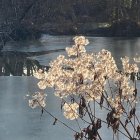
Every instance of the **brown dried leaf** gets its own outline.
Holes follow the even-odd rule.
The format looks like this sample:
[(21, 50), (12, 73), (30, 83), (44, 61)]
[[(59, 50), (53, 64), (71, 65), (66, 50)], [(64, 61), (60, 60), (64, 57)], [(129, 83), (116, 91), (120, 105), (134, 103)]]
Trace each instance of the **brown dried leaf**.
[(102, 127), (101, 124), (101, 119), (97, 119), (96, 126), (97, 129), (100, 129)]
[(134, 83), (135, 79), (135, 73), (133, 71), (130, 76), (130, 78)]
[(127, 118), (131, 119), (135, 114), (136, 110), (136, 108), (132, 108), (129, 114), (129, 117)]
[(137, 131), (136, 132), (138, 137), (140, 138), (140, 125), (137, 126)]
[(65, 102), (63, 99), (61, 102), (61, 112), (63, 107), (65, 103)]
[(125, 122), (125, 126), (126, 128), (127, 124), (130, 122), (127, 118)]

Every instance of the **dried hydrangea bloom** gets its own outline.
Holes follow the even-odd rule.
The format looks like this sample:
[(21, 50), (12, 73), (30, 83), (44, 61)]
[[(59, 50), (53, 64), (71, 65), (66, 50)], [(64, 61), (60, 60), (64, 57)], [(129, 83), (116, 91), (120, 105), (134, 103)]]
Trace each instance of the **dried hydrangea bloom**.
[(75, 44), (81, 46), (79, 45), (85, 46), (89, 44), (88, 38), (87, 40), (84, 36), (77, 36), (73, 38), (75, 43)]
[(38, 92), (36, 93), (35, 93), (31, 96), (31, 100), (30, 98), (28, 102), (29, 102), (29, 107), (31, 107), (33, 109), (37, 107), (45, 107), (46, 105), (46, 94)]
[(64, 116), (68, 119), (73, 120), (77, 118), (78, 118), (78, 114), (77, 110), (79, 106), (77, 103), (69, 104), (70, 103), (65, 103), (63, 107), (64, 111)]

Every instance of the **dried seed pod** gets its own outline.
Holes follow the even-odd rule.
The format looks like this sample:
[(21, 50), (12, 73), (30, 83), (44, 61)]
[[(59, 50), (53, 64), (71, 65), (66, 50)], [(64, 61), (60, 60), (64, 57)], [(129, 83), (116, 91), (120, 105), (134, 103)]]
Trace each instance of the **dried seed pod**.
[(94, 76), (94, 80), (95, 80), (99, 77), (98, 76), (96, 73)]
[(136, 110), (136, 108), (132, 108), (129, 114), (129, 117), (127, 118), (131, 119), (135, 114)]
[(115, 119), (115, 121), (112, 127), (114, 132), (115, 133), (116, 133), (118, 128), (119, 128), (119, 120), (117, 119)]
[(74, 134), (75, 140), (79, 140), (80, 136), (80, 135), (77, 131), (75, 135)]
[(122, 89), (119, 88), (119, 94), (121, 97), (122, 93)]
[(140, 138), (140, 125), (137, 126), (137, 131), (136, 132), (138, 137)]
[(108, 127), (111, 126), (114, 132), (115, 133), (116, 133), (118, 128), (119, 128), (119, 118), (114, 118), (113, 114), (115, 113), (115, 110), (113, 110), (107, 114), (107, 118), (106, 118), (108, 125)]
[(96, 126), (97, 129), (100, 129), (102, 127), (101, 124), (101, 119), (97, 119)]
[(83, 117), (85, 113), (84, 114), (84, 109), (86, 106), (86, 101), (83, 96), (80, 98), (79, 110), (79, 114), (82, 118)]
[(74, 103), (74, 99), (75, 101), (74, 97), (71, 97), (71, 103)]
[(81, 74), (79, 74), (79, 83), (82, 84), (83, 84), (83, 75)]
[(61, 112), (63, 107), (65, 103), (65, 102), (63, 99), (61, 102)]
[(126, 128), (127, 124), (130, 122), (127, 118), (125, 122), (125, 126)]
[(80, 134), (80, 138), (83, 139), (84, 135), (84, 133), (82, 131)]
[(77, 86), (83, 84), (83, 75), (81, 74), (77, 74), (76, 77), (77, 80), (76, 81)]
[(84, 109), (86, 106), (86, 101), (84, 97), (82, 95), (80, 102), (81, 105)]
[(113, 117), (113, 115), (115, 112), (115, 110), (113, 110), (107, 114), (107, 118), (106, 119), (108, 124), (108, 128), (111, 124), (111, 121)]
[(130, 75), (130, 78), (134, 83), (135, 79), (135, 73), (133, 71)]

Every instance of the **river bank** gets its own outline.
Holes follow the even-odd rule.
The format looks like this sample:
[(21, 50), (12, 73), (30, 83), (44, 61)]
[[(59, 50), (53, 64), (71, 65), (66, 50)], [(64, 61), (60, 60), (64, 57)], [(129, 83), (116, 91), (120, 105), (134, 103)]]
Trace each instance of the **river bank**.
[(40, 38), (42, 34), (55, 35), (53, 36), (64, 35), (73, 35), (73, 36), (77, 35), (81, 35), (97, 37), (140, 37), (140, 26), (135, 22), (129, 20), (125, 20), (123, 21), (119, 21), (115, 22), (111, 25), (107, 24), (104, 24), (104, 26), (99, 26), (99, 24), (95, 23), (89, 23), (91, 22), (73, 24), (68, 22), (63, 24), (61, 23), (53, 23), (55, 24), (50, 23), (46, 23), (43, 25), (39, 27), (24, 25), (19, 26), (9, 33), (5, 33), (4, 31), (0, 34), (1, 38), (0, 43), (0, 48), (2, 49), (6, 42), (13, 40), (15, 41), (32, 40), (32, 39), (35, 40)]
[(100, 27), (99, 24), (91, 23), (79, 23), (75, 25), (73, 24), (65, 24), (64, 26), (61, 24), (53, 24), (55, 25), (46, 24), (46, 28), (43, 28), (43, 30), (41, 30), (47, 34), (52, 35), (82, 35), (98, 37), (140, 37), (140, 27), (136, 22), (129, 20), (124, 20), (122, 21), (118, 21), (113, 23), (109, 25), (109, 23), (104, 24), (104, 26)]

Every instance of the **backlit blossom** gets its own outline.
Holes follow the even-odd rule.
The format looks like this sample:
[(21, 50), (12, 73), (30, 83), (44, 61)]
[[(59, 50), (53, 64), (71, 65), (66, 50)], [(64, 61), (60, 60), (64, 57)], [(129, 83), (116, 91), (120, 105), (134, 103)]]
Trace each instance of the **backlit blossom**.
[(106, 50), (102, 49), (96, 56), (97, 56), (98, 63), (96, 63), (96, 65), (97, 69), (101, 70), (102, 73), (106, 76), (111, 77), (109, 78), (113, 77), (113, 76), (116, 72), (118, 69), (114, 59), (111, 54), (112, 53)]
[[(49, 66), (50, 66), (48, 72), (44, 72), (40, 70), (34, 76), (39, 79), (38, 86), (40, 89), (44, 89), (48, 87), (54, 88), (54, 94), (60, 98), (68, 100), (70, 98), (74, 96), (77, 98), (82, 96), (85, 100), (85, 104), (91, 102), (95, 100), (101, 100), (102, 94), (108, 94), (108, 101), (111, 107), (115, 109), (114, 115), (113, 113), (114, 118), (120, 118), (124, 111), (121, 105), (127, 101), (134, 101), (135, 97), (134, 96), (135, 87), (130, 81), (130, 77), (127, 76), (127, 73), (134, 73), (138, 72), (138, 68), (136, 64), (129, 64), (129, 57), (122, 58), (123, 69), (120, 73), (110, 51), (103, 49), (99, 52), (95, 54), (91, 53), (87, 53), (85, 47), (89, 42), (85, 37), (81, 36), (79, 37), (75, 37), (74, 40), (75, 44), (70, 48), (65, 48), (68, 56), (60, 55), (54, 60), (50, 62)], [(64, 116), (68, 119), (72, 120), (78, 117), (78, 111), (77, 113), (78, 105), (74, 102), (70, 103), (65, 103), (63, 107), (64, 111)], [(28, 101), (31, 107), (34, 108), (38, 106), (36, 99)], [(115, 92), (111, 92), (113, 88), (115, 88)], [(110, 91), (106, 88), (108, 87)], [(123, 99), (120, 99), (120, 95), (121, 97)]]
[(84, 36), (76, 36), (75, 38), (74, 36), (74, 41), (76, 45), (80, 45), (85, 46), (89, 44), (88, 38), (87, 40)]
[(38, 71), (34, 73), (34, 77), (38, 79), (44, 79), (47, 75), (48, 74), (41, 69), (38, 70)]
[(125, 58), (121, 58), (124, 72), (127, 73), (137, 73), (139, 70), (138, 66), (136, 65), (138, 64), (129, 64), (129, 58), (127, 57), (123, 57)]
[(45, 80), (41, 80), (38, 84), (38, 87), (41, 89), (45, 89), (47, 85), (46, 86), (46, 81)]
[(33, 108), (33, 109), (37, 107), (45, 107), (46, 105), (46, 94), (38, 92), (36, 93), (35, 93), (31, 96), (31, 100), (30, 98), (28, 102), (29, 102), (29, 107)]
[(79, 107), (77, 103), (70, 104), (66, 103), (65, 103), (63, 107), (64, 111), (64, 116), (68, 119), (73, 120), (77, 118), (78, 118), (78, 110), (77, 112), (78, 107)]

